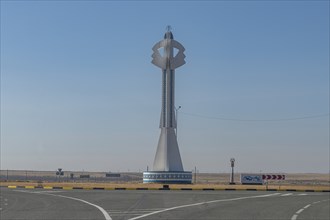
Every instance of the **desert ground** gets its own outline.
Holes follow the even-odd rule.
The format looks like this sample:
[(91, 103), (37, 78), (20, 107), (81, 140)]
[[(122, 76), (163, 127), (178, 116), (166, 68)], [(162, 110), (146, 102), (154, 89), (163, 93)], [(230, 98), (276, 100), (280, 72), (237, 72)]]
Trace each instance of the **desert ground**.
[[(120, 173), (120, 177), (105, 177), (106, 172), (91, 172), (65, 171), (63, 176), (56, 175), (56, 171), (7, 170), (0, 170), (0, 186), (8, 186), (12, 185), (21, 186), (51, 186), (74, 187), (82, 187), (89, 188), (96, 187), (113, 188), (120, 187), (131, 188), (146, 187), (150, 189), (163, 187), (161, 184), (142, 184), (142, 172), (124, 172)], [(234, 178), (236, 185), (229, 185), (230, 173), (196, 173), (196, 178), (193, 172), (193, 184), (187, 185), (176, 185), (172, 184), (169, 186), (173, 189), (186, 187), (198, 189), (201, 188), (207, 188), (224, 189), (233, 188), (237, 189), (256, 188), (262, 190), (267, 188), (281, 190), (290, 189), (305, 190), (303, 189), (324, 190), (330, 190), (330, 174), (314, 173), (281, 173), (285, 175), (285, 180), (275, 181), (269, 181), (265, 184), (261, 186), (244, 186), (240, 184), (240, 174), (236, 173)], [(81, 175), (89, 175), (89, 178), (81, 178)]]

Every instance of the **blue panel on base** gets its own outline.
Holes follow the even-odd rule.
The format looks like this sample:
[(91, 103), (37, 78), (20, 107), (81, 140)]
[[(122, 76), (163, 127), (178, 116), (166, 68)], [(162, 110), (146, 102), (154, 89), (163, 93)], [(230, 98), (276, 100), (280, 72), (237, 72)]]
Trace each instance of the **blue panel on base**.
[(191, 184), (192, 182), (192, 172), (176, 172), (154, 171), (146, 171), (148, 172), (143, 172), (143, 183), (162, 183), (167, 184), (165, 183), (172, 184)]

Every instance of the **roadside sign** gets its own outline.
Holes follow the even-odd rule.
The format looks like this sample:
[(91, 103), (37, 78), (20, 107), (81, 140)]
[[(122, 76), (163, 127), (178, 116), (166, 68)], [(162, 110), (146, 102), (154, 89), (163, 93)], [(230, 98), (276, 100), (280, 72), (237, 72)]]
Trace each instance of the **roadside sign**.
[(272, 175), (268, 174), (263, 174), (262, 177), (263, 180), (285, 180), (285, 175), (280, 175), (270, 174)]
[(261, 174), (241, 174), (241, 183), (243, 184), (258, 185), (262, 185), (263, 183), (263, 179)]

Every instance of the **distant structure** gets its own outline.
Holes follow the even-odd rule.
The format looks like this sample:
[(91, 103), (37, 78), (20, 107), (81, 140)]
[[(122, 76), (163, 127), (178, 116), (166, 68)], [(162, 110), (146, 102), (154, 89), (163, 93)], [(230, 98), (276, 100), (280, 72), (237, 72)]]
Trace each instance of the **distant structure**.
[(153, 171), (148, 171), (143, 173), (143, 183), (191, 183), (192, 179), (192, 173), (184, 171), (179, 150), (176, 133), (177, 123), (175, 112), (174, 94), (175, 84), (175, 69), (185, 64), (185, 57), (184, 52), (185, 48), (178, 42), (174, 40), (171, 30), (171, 26), (167, 26), (167, 30), (164, 36), (164, 39), (154, 45), (152, 59), (153, 57), (152, 63), (162, 69), (162, 102), (160, 124), (161, 131), (153, 166)]
[(232, 158), (230, 160), (231, 165), (231, 169), (230, 182), (231, 185), (235, 184), (234, 179), (234, 166), (235, 160), (236, 159)]

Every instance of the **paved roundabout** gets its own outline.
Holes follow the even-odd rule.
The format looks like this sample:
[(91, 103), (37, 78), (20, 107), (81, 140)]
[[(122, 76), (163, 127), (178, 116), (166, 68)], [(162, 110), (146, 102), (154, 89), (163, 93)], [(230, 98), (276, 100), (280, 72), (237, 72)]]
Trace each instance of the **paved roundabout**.
[(133, 220), (140, 219), (246, 219), (272, 219), (276, 220), (285, 219), (293, 220), (302, 219), (330, 219), (330, 206), (329, 202), (330, 196), (329, 192), (278, 192), (256, 191), (159, 191), (155, 190), (143, 191), (134, 190), (118, 191), (90, 190), (61, 190), (29, 189), (13, 189), (1, 188), (0, 200), (1, 198), (0, 216), (2, 220), (23, 219), (41, 219), (45, 220), (49, 219), (107, 219), (105, 220), (129, 219)]

